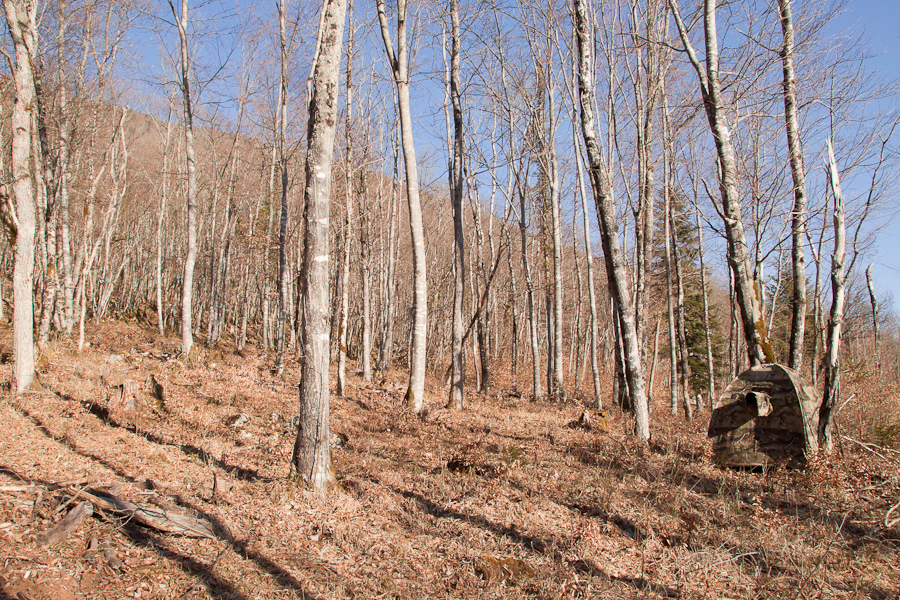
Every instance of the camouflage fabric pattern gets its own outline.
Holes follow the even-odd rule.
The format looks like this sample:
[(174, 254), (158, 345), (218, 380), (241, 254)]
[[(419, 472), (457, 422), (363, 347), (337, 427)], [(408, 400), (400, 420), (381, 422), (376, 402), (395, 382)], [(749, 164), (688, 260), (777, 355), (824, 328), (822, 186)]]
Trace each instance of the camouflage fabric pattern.
[(713, 439), (714, 459), (718, 465), (733, 467), (764, 467), (774, 462), (783, 462), (791, 466), (800, 466), (806, 463), (806, 457), (817, 452), (816, 431), (818, 416), (815, 389), (801, 379), (797, 372), (778, 364), (767, 364), (748, 369), (733, 381), (717, 401), (709, 425), (708, 436)]

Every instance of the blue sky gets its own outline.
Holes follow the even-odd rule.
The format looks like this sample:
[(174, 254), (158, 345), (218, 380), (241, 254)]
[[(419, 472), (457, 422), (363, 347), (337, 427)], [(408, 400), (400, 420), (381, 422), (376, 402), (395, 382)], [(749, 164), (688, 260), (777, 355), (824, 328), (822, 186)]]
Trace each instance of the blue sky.
[[(846, 26), (856, 25), (870, 37), (872, 51), (878, 53), (872, 64), (880, 71), (891, 78), (900, 78), (900, 3), (895, 0), (851, 0), (848, 9)], [(900, 218), (895, 217), (888, 226), (880, 233), (876, 255), (856, 268), (864, 271), (869, 261), (875, 263), (874, 271), (877, 291), (883, 299), (888, 293), (893, 296), (894, 309), (900, 309)], [(898, 212), (900, 212), (900, 198), (896, 203)]]

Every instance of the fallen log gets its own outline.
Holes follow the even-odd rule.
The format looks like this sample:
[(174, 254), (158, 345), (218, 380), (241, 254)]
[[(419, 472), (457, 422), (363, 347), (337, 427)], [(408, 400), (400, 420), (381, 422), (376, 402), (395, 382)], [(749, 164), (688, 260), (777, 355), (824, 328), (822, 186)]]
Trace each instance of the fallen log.
[(81, 493), (97, 508), (132, 520), (142, 525), (159, 531), (191, 537), (217, 538), (212, 523), (205, 519), (191, 516), (183, 513), (146, 504), (137, 504), (98, 490), (92, 489)]
[(62, 541), (78, 527), (82, 521), (93, 514), (93, 508), (91, 503), (86, 501), (82, 501), (54, 526), (45, 532), (37, 534), (35, 539), (38, 545), (43, 547), (47, 547)]

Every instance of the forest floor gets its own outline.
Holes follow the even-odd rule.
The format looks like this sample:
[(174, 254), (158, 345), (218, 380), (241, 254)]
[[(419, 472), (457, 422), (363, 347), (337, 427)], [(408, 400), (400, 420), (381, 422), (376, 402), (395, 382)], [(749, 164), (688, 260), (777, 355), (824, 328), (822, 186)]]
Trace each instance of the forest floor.
[[(690, 423), (658, 407), (652, 421), (653, 442), (645, 447), (625, 435), (629, 424), (624, 414), (610, 410), (609, 432), (567, 426), (587, 407), (582, 404), (535, 403), (499, 390), (490, 396), (469, 395), (465, 411), (443, 410), (443, 393), (433, 380), (425, 416), (415, 416), (403, 409), (404, 377), (398, 370), (369, 385), (353, 374), (351, 398), (331, 397), (331, 428), (349, 438), (345, 446), (332, 452), (339, 485), (328, 495), (303, 491), (288, 477), (299, 369), (292, 363), (282, 379), (272, 375), (272, 358), (253, 349), (240, 355), (227, 347), (202, 351), (189, 365), (178, 359), (178, 340), (133, 323), (108, 321), (88, 329), (89, 347), (79, 354), (70, 340), (52, 342), (40, 360), (38, 389), (14, 398), (7, 384), (0, 396), (0, 598), (37, 599), (112, 598), (220, 599), (295, 598), (543, 598), (897, 598), (900, 593), (900, 525), (886, 526), (885, 514), (900, 500), (900, 451), (845, 440), (835, 458), (815, 462), (804, 470), (771, 469), (766, 473), (738, 472), (714, 467), (706, 434), (707, 410)], [(83, 500), (99, 497), (197, 519), (209, 528), (206, 538), (177, 535), (138, 524), (138, 514), (96, 508), (63, 539), (45, 546), (46, 537)], [(887, 437), (898, 412), (896, 388), (875, 393), (882, 419), (894, 419), (877, 430)], [(0, 381), (10, 381), (10, 330), (5, 325), (0, 333)]]

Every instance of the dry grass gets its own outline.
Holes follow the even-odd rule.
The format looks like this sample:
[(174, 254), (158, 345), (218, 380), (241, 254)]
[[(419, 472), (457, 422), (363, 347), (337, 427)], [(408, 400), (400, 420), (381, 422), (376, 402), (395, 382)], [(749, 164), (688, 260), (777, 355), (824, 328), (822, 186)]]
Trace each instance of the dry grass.
[[(625, 437), (626, 417), (613, 411), (610, 435), (566, 427), (581, 411), (576, 405), (537, 404), (507, 396), (469, 397), (466, 411), (444, 411), (439, 393), (430, 399), (425, 417), (410, 416), (402, 407), (402, 373), (392, 373), (373, 386), (356, 379), (354, 398), (332, 398), (332, 429), (349, 435), (349, 445), (333, 454), (340, 488), (325, 496), (298, 489), (287, 476), (293, 438), (286, 424), (296, 409), (296, 366), (277, 380), (264, 354), (208, 350), (193, 367), (174, 360), (178, 342), (121, 322), (107, 322), (88, 334), (96, 344), (78, 356), (69, 342), (53, 343), (41, 381), (45, 390), (16, 398), (0, 394), (0, 487), (35, 483), (42, 487), (0, 492), (0, 584), (7, 597), (37, 598), (686, 598), (897, 598), (900, 593), (900, 526), (884, 527), (884, 513), (900, 499), (900, 453), (846, 441), (843, 456), (815, 463), (803, 472), (774, 469), (766, 474), (724, 471), (710, 465), (705, 412), (693, 423), (656, 413), (653, 444), (644, 448)], [(84, 522), (68, 539), (48, 549), (38, 548), (34, 537), (65, 515), (60, 492), (41, 492), (49, 484), (87, 477), (101, 483), (123, 483), (121, 495), (138, 502), (160, 496), (215, 522), (218, 539), (198, 540), (166, 535), (102, 514)], [(845, 423), (864, 422), (869, 405), (896, 416), (897, 396), (883, 390), (869, 402), (860, 386), (859, 401), (846, 408)], [(148, 399), (131, 411), (121, 399), (121, 388), (146, 391), (151, 373), (166, 389), (162, 405)], [(523, 567), (501, 577), (486, 568), (505, 559)], [(871, 427), (845, 431), (858, 442), (872, 443)], [(229, 427), (226, 420), (242, 412), (252, 419), (242, 430)], [(122, 564), (114, 569), (102, 548), (106, 545)], [(9, 331), (2, 331), (0, 341), (9, 351)]]

